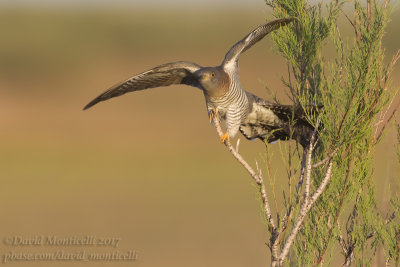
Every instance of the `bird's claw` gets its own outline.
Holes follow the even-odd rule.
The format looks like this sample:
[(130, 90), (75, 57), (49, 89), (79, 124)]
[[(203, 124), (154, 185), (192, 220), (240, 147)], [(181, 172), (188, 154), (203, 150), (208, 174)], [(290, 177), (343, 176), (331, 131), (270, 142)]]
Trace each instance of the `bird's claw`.
[(228, 130), (224, 135), (220, 137), (221, 141), (222, 145), (223, 144), (227, 141), (230, 142), (230, 137), (228, 133)]

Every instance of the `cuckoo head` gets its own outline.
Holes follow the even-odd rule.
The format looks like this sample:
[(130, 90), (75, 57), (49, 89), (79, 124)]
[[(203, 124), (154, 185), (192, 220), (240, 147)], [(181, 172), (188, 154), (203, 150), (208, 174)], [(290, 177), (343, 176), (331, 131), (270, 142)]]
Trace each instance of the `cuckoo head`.
[(223, 69), (223, 68), (219, 66), (217, 67), (210, 67), (202, 68), (194, 73), (197, 78), (206, 95), (212, 98), (219, 98), (223, 96), (228, 92), (230, 84), (230, 79), (227, 73)]

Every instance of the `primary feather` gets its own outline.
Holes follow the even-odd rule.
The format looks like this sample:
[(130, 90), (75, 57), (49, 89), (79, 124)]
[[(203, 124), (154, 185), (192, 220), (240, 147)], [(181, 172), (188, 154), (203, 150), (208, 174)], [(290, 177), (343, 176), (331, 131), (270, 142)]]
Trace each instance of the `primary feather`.
[(111, 98), (119, 96), (129, 92), (137, 91), (152, 88), (172, 85), (173, 84), (184, 84), (196, 87), (199, 87), (198, 79), (192, 74), (202, 67), (192, 62), (178, 61), (180, 62), (167, 63), (147, 71), (134, 76), (113, 86), (94, 99), (83, 108), (85, 110), (102, 101), (105, 101)]

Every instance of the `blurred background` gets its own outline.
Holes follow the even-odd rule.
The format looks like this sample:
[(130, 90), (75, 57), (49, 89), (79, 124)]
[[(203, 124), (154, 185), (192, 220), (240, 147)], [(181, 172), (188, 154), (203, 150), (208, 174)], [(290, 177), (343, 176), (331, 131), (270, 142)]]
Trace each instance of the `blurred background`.
[[(220, 143), (215, 130), (209, 123), (202, 92), (187, 86), (174, 86), (143, 91), (110, 100), (83, 112), (82, 107), (103, 91), (119, 81), (163, 63), (180, 60), (192, 61), (204, 66), (218, 66), (230, 47), (254, 28), (272, 18), (263, 0), (239, 1), (183, 1), (178, 0), (128, 1), (57, 1), (53, 0), (29, 1), (0, 1), (0, 215), (0, 239), (15, 237), (55, 236), (62, 238), (77, 236), (116, 237), (121, 239), (117, 249), (108, 247), (61, 247), (64, 251), (109, 252), (135, 250), (137, 254), (136, 266), (265, 266), (269, 259), (266, 232), (255, 188), (247, 174)], [(269, 37), (241, 56), (240, 62), (242, 86), (261, 97), (269, 98), (265, 84), (285, 100), (281, 76), (286, 77), (285, 61), (274, 53)], [(394, 182), (400, 176), (394, 147), (395, 134), (392, 129), (378, 148), (375, 166), (379, 205), (385, 212), (388, 192), (398, 190)], [(400, 13), (395, 9), (384, 43), (389, 60), (400, 44)], [(257, 160), (263, 166), (265, 147), (260, 141), (250, 142), (241, 137), (241, 152), (252, 164)], [(286, 182), (278, 145), (273, 145), (272, 164), (276, 170), (277, 192), (279, 196)], [(1, 257), (10, 251), (35, 253), (57, 251), (58, 247), (13, 247), (1, 243)], [(82, 262), (12, 262), (13, 266), (81, 266)], [(95, 265), (130, 266), (132, 262), (114, 262), (102, 261)], [(398, 66), (394, 74), (394, 86), (400, 86)]]

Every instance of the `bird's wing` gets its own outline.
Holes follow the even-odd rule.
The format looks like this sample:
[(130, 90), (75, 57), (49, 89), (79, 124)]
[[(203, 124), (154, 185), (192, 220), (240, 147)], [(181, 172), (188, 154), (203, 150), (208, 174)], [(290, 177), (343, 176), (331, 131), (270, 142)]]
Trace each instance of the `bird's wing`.
[[(242, 124), (240, 130), (243, 135), (248, 139), (259, 138), (268, 142), (272, 142), (278, 140), (286, 140), (293, 139), (300, 143), (304, 148), (309, 144), (311, 136), (314, 132), (314, 127), (308, 120), (308, 115), (315, 116), (323, 109), (323, 105), (315, 106), (307, 106), (303, 108), (299, 105), (282, 105), (265, 100), (249, 93), (248, 94), (253, 100), (253, 112), (257, 113), (252, 116), (248, 116), (254, 118), (255, 115), (256, 120), (251, 119), (246, 123)], [(275, 120), (277, 116), (279, 120)]]
[(271, 32), (293, 21), (293, 18), (281, 18), (283, 19), (278, 19), (265, 24), (258, 27), (233, 46), (228, 52), (225, 56), (225, 58), (222, 64), (224, 66), (228, 66), (232, 64), (236, 64), (238, 60), (240, 54), (244, 52)]
[(197, 79), (193, 74), (202, 67), (192, 62), (179, 61), (181, 62), (176, 62), (164, 64), (147, 71), (134, 76), (124, 81), (113, 86), (94, 99), (83, 108), (85, 110), (91, 107), (99, 102), (107, 100), (111, 98), (119, 96), (129, 92), (143, 90), (145, 89), (166, 86), (174, 84), (184, 84), (200, 88), (200, 85)]
[(299, 105), (293, 106), (295, 105), (284, 105), (271, 102), (255, 96), (255, 102), (259, 105), (272, 111), (278, 117), (284, 121), (288, 121), (291, 117), (295, 120), (300, 120), (307, 123), (307, 115), (313, 114), (314, 117), (319, 114), (323, 108), (323, 105), (314, 106), (310, 105), (303, 108), (303, 107)]

